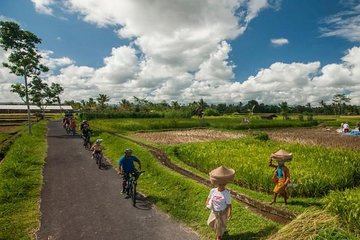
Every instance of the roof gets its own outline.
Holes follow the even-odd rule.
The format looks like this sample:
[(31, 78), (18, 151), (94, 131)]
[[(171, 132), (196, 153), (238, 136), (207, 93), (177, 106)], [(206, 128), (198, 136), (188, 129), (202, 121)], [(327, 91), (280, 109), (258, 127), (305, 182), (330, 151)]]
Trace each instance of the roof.
[[(73, 110), (72, 106), (68, 105), (60, 105), (62, 106), (54, 105), (45, 105), (44, 110)], [(27, 106), (25, 105), (0, 105), (0, 110), (27, 110)], [(33, 110), (41, 110), (38, 106), (34, 105), (30, 105), (30, 109)]]

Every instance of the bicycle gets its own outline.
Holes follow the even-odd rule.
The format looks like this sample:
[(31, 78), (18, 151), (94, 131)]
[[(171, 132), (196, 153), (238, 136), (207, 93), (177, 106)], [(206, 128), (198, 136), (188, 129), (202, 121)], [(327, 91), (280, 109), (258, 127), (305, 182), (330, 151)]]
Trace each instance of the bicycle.
[(129, 177), (127, 181), (127, 189), (126, 189), (128, 196), (132, 199), (132, 203), (134, 207), (136, 205), (137, 187), (137, 180), (141, 174), (145, 172), (146, 171), (142, 171), (136, 172), (138, 171), (134, 171), (129, 173)]
[(89, 131), (86, 132), (85, 130), (82, 135), (83, 140), (83, 144), (85, 148), (86, 149), (90, 150), (91, 146), (90, 138), (91, 136), (91, 132)]
[(99, 169), (101, 169), (102, 163), (102, 154), (99, 152), (95, 152), (94, 156), (96, 161), (96, 165), (97, 164)]

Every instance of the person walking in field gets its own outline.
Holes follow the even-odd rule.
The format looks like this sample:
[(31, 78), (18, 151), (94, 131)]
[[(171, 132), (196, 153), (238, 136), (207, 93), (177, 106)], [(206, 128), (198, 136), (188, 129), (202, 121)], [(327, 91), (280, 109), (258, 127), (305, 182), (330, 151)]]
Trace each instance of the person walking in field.
[[(277, 196), (280, 194), (284, 199), (285, 205), (287, 204), (288, 196), (287, 189), (286, 189), (288, 185), (290, 182), (290, 173), (288, 168), (284, 165), (286, 161), (291, 161), (292, 159), (292, 154), (287, 152), (286, 151), (281, 149), (275, 153), (271, 154), (271, 156), (269, 162), (269, 166), (274, 168), (274, 171), (272, 179), (275, 184), (276, 184), (273, 191), (273, 201), (269, 204), (273, 204), (276, 203)], [(278, 165), (274, 165), (272, 161), (274, 160), (277, 161)]]
[(225, 188), (226, 184), (234, 180), (235, 170), (231, 169), (222, 166), (217, 168), (210, 172), (210, 180), (216, 187), (211, 189), (205, 204), (208, 209), (212, 210), (208, 218), (207, 223), (214, 231), (216, 235), (216, 240), (221, 240), (223, 235), (226, 231), (227, 223), (230, 220), (232, 212), (231, 201), (231, 196), (229, 191)]

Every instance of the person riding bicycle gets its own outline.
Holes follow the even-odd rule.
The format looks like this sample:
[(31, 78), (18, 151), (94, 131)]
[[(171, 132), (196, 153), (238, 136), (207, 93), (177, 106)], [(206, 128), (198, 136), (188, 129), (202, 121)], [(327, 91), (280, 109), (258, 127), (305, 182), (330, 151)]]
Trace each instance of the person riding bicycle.
[(103, 139), (97, 139), (95, 143), (90, 149), (92, 152), (92, 158), (96, 158), (95, 157), (96, 154), (100, 154), (102, 158), (102, 152), (103, 148), (101, 144), (102, 140)]
[(124, 151), (125, 155), (121, 158), (119, 159), (118, 164), (118, 173), (119, 175), (123, 175), (123, 186), (122, 193), (125, 193), (126, 189), (127, 182), (129, 178), (130, 173), (134, 173), (133, 172), (137, 173), (137, 169), (135, 167), (134, 162), (137, 162), (139, 166), (139, 170), (141, 170), (141, 162), (137, 157), (132, 155), (132, 151), (131, 149), (127, 149)]
[(85, 138), (90, 138), (91, 131), (90, 126), (87, 121), (88, 120), (83, 120), (80, 126), (80, 130), (82, 134), (82, 136), (85, 140)]

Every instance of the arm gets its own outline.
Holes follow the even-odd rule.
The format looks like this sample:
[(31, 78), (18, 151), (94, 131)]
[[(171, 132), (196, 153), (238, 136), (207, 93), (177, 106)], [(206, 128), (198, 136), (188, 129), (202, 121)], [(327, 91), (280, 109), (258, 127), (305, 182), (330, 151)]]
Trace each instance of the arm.
[(290, 175), (289, 170), (286, 166), (285, 171), (286, 179), (284, 183), (285, 186), (289, 184), (287, 183), (290, 183)]
[(118, 164), (118, 170), (117, 168), (118, 172), (118, 175), (122, 175), (122, 170), (121, 163), (122, 165), (121, 159), (119, 159)]
[(232, 205), (230, 204), (228, 205), (227, 206), (227, 220), (229, 221), (231, 217), (232, 211)]
[(139, 167), (139, 170), (141, 170), (141, 161), (136, 157), (135, 156), (134, 161), (138, 163)]
[(277, 166), (272, 163), (272, 158), (270, 158), (269, 161), (269, 167), (273, 167), (276, 168)]

